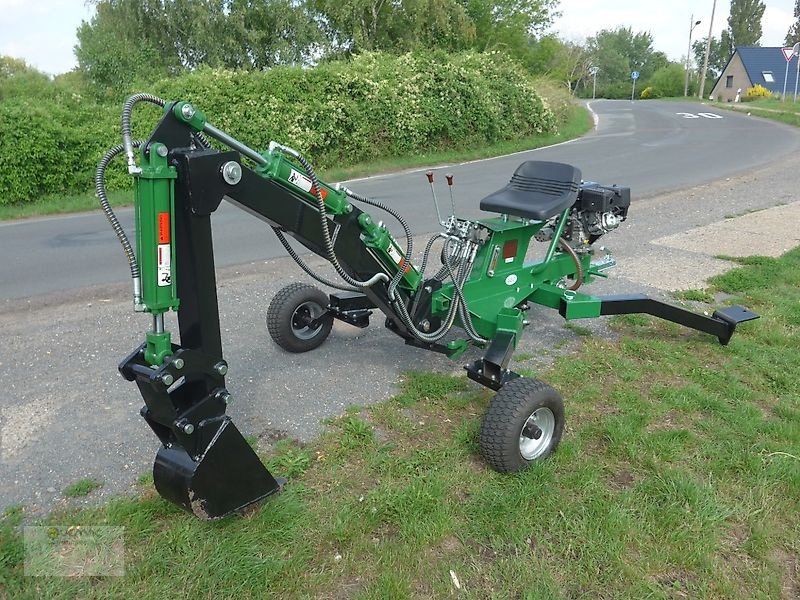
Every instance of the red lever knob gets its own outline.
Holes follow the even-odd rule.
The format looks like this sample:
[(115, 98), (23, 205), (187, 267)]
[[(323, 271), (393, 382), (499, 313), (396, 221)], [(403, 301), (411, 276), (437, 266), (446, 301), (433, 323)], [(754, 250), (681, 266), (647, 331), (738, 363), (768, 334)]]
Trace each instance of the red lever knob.
[(434, 175), (432, 171), (427, 171), (426, 174), (428, 181), (432, 184), (434, 180)]
[(447, 181), (448, 186), (452, 186), (454, 177), (452, 174), (448, 174), (445, 176)]

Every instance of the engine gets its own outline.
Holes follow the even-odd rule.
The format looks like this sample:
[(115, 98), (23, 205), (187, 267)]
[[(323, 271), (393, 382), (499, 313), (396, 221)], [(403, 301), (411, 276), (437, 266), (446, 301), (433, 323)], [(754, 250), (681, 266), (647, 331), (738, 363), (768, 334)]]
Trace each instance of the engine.
[[(588, 251), (590, 246), (603, 235), (617, 228), (626, 219), (630, 203), (630, 187), (606, 186), (591, 182), (583, 182), (581, 186), (577, 199), (571, 211), (569, 220), (564, 230), (563, 236), (576, 251)], [(535, 238), (539, 241), (547, 241), (551, 240), (556, 227), (558, 216), (553, 221), (538, 232)]]

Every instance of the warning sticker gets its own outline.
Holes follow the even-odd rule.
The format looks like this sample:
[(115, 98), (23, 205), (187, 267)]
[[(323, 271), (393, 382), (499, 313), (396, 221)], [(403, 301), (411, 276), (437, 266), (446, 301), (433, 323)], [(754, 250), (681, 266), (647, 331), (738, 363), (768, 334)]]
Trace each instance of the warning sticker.
[(388, 250), (389, 255), (398, 265), (402, 262), (403, 258), (398, 249), (393, 245), (395, 244), (390, 244)]
[[(304, 191), (316, 196), (316, 191), (310, 178), (291, 168), (288, 181)], [(320, 193), (324, 201), (328, 192), (325, 188), (321, 188)]]
[(171, 286), (171, 253), (169, 244), (159, 244), (157, 248), (157, 285), (161, 287)]
[(158, 244), (170, 244), (170, 214), (167, 212), (160, 212), (158, 215)]
[(291, 168), (288, 181), (297, 187), (307, 192), (311, 192), (313, 185), (311, 179), (295, 170)]

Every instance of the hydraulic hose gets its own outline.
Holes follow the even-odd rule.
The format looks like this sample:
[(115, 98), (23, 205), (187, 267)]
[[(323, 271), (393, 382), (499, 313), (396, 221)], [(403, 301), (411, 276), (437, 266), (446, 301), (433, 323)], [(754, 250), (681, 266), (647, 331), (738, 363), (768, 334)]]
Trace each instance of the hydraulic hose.
[[(325, 204), (321, 192), (321, 186), (312, 165), (298, 152), (292, 151), (291, 153), (303, 166), (312, 182), (313, 189), (316, 197), (319, 210), (321, 228), (323, 235), (326, 257), (332, 265), (341, 278), (350, 285), (359, 288), (363, 288), (370, 287), (379, 281), (390, 281), (390, 278), (384, 273), (377, 273), (367, 280), (363, 281), (357, 280), (350, 276), (343, 268), (339, 262), (335, 252), (334, 245), (330, 233), (328, 219), (326, 215)], [(290, 149), (283, 147), (284, 151)]]
[(358, 288), (347, 286), (332, 282), (319, 275), (312, 270), (295, 251), (289, 243), (284, 234), (276, 227), (272, 227), (273, 230), (286, 251), (299, 267), (311, 277), (324, 285), (337, 289), (345, 291), (358, 291)]
[[(410, 228), (404, 218), (398, 213), (389, 207), (378, 201), (362, 196), (343, 186), (343, 191), (352, 199), (380, 209), (394, 217), (400, 224), (404, 231), (406, 238), (406, 245), (405, 256), (407, 261), (411, 261), (411, 256), (413, 249), (413, 237), (411, 233)], [(393, 299), (394, 290), (402, 278), (405, 269), (400, 268), (391, 281), (389, 285), (390, 293), (390, 299)]]
[(145, 93), (138, 93), (129, 97), (125, 102), (123, 108), (121, 122), (121, 126), (123, 145), (127, 157), (129, 172), (132, 174), (138, 172), (133, 151), (133, 145), (131, 133), (131, 116), (133, 108), (137, 103), (144, 101), (155, 104), (163, 108), (167, 104), (164, 100), (156, 96)]
[(579, 290), (583, 282), (584, 276), (583, 268), (580, 259), (572, 248), (564, 238), (559, 238), (559, 245), (574, 261), (576, 268), (576, 281), (567, 289), (573, 291)]
[[(113, 211), (107, 196), (105, 186), (105, 172), (109, 164), (114, 158), (125, 150), (125, 145), (117, 145), (110, 149), (101, 159), (95, 173), (95, 191), (101, 207), (123, 248), (129, 264), (134, 287), (134, 301), (137, 306), (141, 300), (141, 280), (139, 267), (135, 252), (121, 224)], [(139, 147), (145, 143), (143, 140), (130, 140), (131, 149)]]

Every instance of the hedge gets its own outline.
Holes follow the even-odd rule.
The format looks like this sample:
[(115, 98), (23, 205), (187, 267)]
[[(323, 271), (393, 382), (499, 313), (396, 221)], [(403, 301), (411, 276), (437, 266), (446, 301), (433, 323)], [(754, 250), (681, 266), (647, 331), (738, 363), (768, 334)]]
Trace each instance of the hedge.
[[(313, 68), (281, 67), (259, 73), (201, 69), (176, 78), (159, 81), (142, 89), (168, 99), (186, 99), (205, 112), (210, 122), (253, 148), (264, 149), (273, 138), (305, 153), (317, 167), (343, 166), (376, 158), (508, 140), (556, 131), (559, 122), (524, 69), (500, 53), (417, 53), (395, 56), (367, 52), (347, 61), (325, 63)], [(119, 143), (119, 117), (123, 98), (99, 101), (64, 92), (45, 98), (0, 98), (0, 203), (33, 201), (41, 194), (91, 190), (94, 168), (105, 149)], [(158, 116), (154, 110), (137, 109), (134, 114), (135, 136), (145, 136)], [(123, 167), (109, 173), (111, 189), (129, 184)]]

